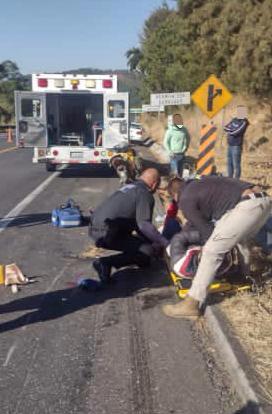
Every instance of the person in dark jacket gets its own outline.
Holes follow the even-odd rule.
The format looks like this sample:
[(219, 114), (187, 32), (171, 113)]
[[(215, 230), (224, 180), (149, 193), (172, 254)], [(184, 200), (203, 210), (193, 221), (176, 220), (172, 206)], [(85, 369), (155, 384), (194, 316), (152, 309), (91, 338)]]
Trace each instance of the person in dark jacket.
[(243, 146), (244, 135), (249, 124), (247, 118), (243, 117), (243, 114), (239, 112), (239, 107), (237, 112), (237, 117), (234, 117), (224, 128), (225, 133), (226, 131), (227, 137), (228, 146), (227, 153), (227, 169), (228, 177), (240, 178), (241, 174), (241, 158)]
[(110, 281), (112, 267), (119, 268), (135, 264), (141, 267), (149, 265), (151, 256), (162, 248), (167, 246), (169, 242), (166, 238), (161, 235), (152, 223), (152, 217), (154, 205), (154, 199), (153, 194), (159, 186), (160, 180), (159, 172), (155, 169), (149, 168), (142, 173), (139, 179), (122, 187), (101, 203), (91, 215), (90, 223), (89, 234), (94, 241), (96, 246), (112, 250), (120, 251), (120, 254), (116, 254), (98, 259), (93, 262), (93, 266), (102, 282), (106, 283)]
[(185, 217), (200, 234), (200, 238), (203, 245), (201, 259), (191, 287), (185, 300), (175, 305), (164, 305), (163, 310), (167, 316), (179, 318), (197, 318), (200, 314), (200, 307), (206, 298), (209, 285), (214, 279), (218, 270), (224, 259), (226, 253), (230, 252), (236, 244), (243, 253), (244, 259), (248, 259), (247, 243), (256, 236), (258, 232), (266, 222), (270, 215), (272, 204), (271, 198), (257, 185), (231, 178), (215, 176), (208, 176), (199, 179), (172, 181), (172, 197), (178, 200), (179, 208)]

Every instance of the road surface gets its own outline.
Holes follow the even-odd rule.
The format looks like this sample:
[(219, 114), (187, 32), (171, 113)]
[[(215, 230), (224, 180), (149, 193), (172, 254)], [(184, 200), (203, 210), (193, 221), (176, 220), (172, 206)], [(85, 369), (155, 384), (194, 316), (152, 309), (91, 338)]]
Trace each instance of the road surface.
[[(234, 413), (241, 407), (203, 323), (195, 325), (188, 321), (169, 319), (161, 313), (161, 304), (177, 300), (162, 261), (156, 262), (149, 272), (131, 268), (119, 271), (114, 277), (115, 282), (110, 288), (95, 292), (84, 292), (72, 285), (77, 277), (96, 277), (91, 265), (91, 259), (81, 259), (79, 255), (91, 245), (87, 235), (87, 227), (64, 229), (53, 228), (50, 223), (50, 211), (71, 197), (79, 203), (85, 214), (118, 187), (118, 180), (105, 169), (64, 170), (53, 174), (50, 182), (46, 181), (50, 175), (43, 166), (31, 164), (31, 151), (25, 149), (0, 153), (0, 192), (1, 204), (0, 263), (17, 263), (26, 275), (35, 278), (36, 283), (24, 286), (18, 294), (12, 294), (10, 289), (0, 286), (1, 339), (0, 356), (0, 390), (1, 414), (167, 414), (205, 414)], [(5, 217), (11, 210), (15, 211), (13, 222)]]

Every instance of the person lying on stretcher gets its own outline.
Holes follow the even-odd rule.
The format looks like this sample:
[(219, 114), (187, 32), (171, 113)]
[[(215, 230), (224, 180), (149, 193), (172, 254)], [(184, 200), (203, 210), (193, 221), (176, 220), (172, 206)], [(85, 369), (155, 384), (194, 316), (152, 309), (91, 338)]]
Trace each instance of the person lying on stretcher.
[[(202, 250), (200, 233), (195, 229), (191, 223), (186, 222), (183, 227), (177, 216), (178, 208), (177, 203), (173, 199), (168, 206), (166, 212), (166, 216), (162, 230), (162, 235), (170, 241), (166, 251), (167, 254), (170, 259), (170, 265), (173, 272), (178, 276), (183, 278), (192, 279), (196, 272), (201, 255), (201, 248)], [(226, 257), (221, 267), (218, 272), (218, 276), (220, 276), (230, 269), (236, 259), (237, 253), (234, 251), (226, 255)]]
[[(169, 246), (168, 253), (170, 256), (170, 263), (172, 271), (178, 276), (182, 278), (192, 279), (195, 275), (197, 270), (201, 255), (202, 248), (201, 243), (200, 233), (196, 230), (188, 223), (187, 223), (180, 232), (174, 235)], [(237, 252), (234, 250), (225, 255), (225, 258), (220, 268), (219, 268), (217, 276), (220, 277), (230, 269), (237, 260)]]

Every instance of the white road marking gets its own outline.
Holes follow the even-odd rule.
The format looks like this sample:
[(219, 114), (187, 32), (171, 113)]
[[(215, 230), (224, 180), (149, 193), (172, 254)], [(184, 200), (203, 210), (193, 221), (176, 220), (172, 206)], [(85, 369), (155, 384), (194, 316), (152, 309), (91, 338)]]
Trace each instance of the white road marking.
[[(2, 219), (0, 221), (0, 233), (4, 231), (12, 221), (14, 221), (19, 214), (40, 194), (46, 189), (49, 185), (59, 174), (59, 172), (55, 172), (42, 183), (27, 196), (16, 206)], [(18, 344), (18, 341), (15, 341), (11, 346), (8, 351), (3, 367), (7, 366)], [(66, 269), (66, 266), (54, 279), (47, 289), (46, 289), (45, 293), (42, 298), (41, 303), (42, 303), (44, 299), (46, 294), (51, 290), (54, 285), (63, 274)], [(27, 324), (31, 318), (30, 316), (25, 323)], [(20, 329), (25, 330), (26, 329), (26, 325)]]
[(10, 360), (12, 355), (16, 348), (16, 344), (13, 344), (8, 351), (6, 359), (3, 365), (3, 367), (6, 367), (8, 364)]
[(104, 191), (102, 188), (95, 188), (87, 187), (84, 187), (80, 188), (80, 191), (84, 192), (95, 193), (100, 193)]
[(4, 218), (0, 220), (0, 233), (4, 231), (9, 225), (10, 223), (14, 221), (21, 212), (40, 194), (44, 191), (55, 178), (59, 175), (59, 170), (51, 175), (35, 189), (28, 195), (7, 214)]
[(9, 152), (18, 148), (15, 146), (13, 147), (7, 148), (0, 150), (0, 154), (3, 153)]

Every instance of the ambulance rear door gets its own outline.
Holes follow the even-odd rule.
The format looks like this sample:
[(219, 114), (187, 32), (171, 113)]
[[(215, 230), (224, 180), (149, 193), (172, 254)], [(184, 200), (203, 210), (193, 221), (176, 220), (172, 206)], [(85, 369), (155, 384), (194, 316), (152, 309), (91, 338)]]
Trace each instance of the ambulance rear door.
[(129, 138), (129, 94), (125, 92), (124, 93), (106, 94), (104, 96), (104, 119), (103, 142), (103, 147), (107, 148), (111, 148), (122, 147), (128, 144)]
[(15, 91), (15, 100), (16, 122), (16, 136), (17, 146), (22, 147), (47, 147), (47, 130), (46, 107), (46, 94), (44, 93), (21, 91)]

